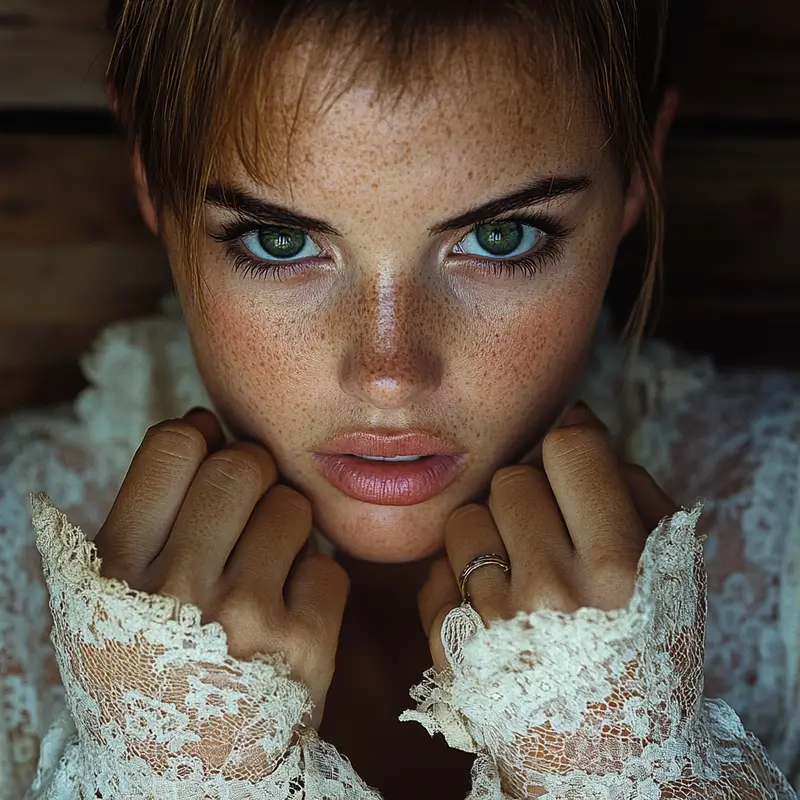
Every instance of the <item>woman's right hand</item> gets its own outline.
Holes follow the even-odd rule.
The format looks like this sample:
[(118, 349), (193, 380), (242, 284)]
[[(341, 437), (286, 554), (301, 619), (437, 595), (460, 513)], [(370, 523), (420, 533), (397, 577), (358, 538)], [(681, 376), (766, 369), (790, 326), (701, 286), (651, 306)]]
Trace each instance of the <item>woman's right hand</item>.
[(230, 655), (243, 661), (258, 653), (283, 653), (293, 678), (308, 687), (315, 708), (311, 724), (318, 729), (333, 671), (341, 623), (349, 588), (347, 574), (330, 556), (304, 551), (312, 526), (310, 502), (299, 493), (277, 482), (277, 469), (271, 454), (257, 443), (239, 442), (225, 445), (222, 429), (213, 413), (198, 408), (181, 419), (165, 421), (149, 429), (133, 460), (107, 519), (95, 539), (104, 577), (123, 579), (134, 589), (177, 597), (179, 601), (196, 605), (203, 611), (203, 622), (218, 621), (226, 632)]

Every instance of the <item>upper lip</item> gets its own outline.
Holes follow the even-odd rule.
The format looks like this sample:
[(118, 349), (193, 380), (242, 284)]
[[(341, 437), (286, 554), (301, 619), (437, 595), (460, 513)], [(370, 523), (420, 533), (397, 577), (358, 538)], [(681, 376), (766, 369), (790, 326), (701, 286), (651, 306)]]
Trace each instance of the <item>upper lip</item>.
[(357, 431), (329, 440), (317, 450), (318, 453), (328, 455), (350, 455), (389, 458), (400, 456), (455, 456), (463, 454), (463, 451), (445, 439), (425, 432)]

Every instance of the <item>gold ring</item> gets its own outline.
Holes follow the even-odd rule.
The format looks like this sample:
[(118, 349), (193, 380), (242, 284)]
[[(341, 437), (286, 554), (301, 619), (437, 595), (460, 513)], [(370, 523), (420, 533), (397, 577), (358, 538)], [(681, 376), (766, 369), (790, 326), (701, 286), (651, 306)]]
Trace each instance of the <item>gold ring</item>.
[(476, 570), (484, 566), (491, 565), (495, 565), (500, 566), (507, 574), (510, 570), (510, 563), (504, 558), (496, 554), (484, 554), (472, 559), (463, 569), (458, 581), (460, 594), (465, 602), (469, 602), (469, 596), (466, 591), (466, 582), (470, 575)]

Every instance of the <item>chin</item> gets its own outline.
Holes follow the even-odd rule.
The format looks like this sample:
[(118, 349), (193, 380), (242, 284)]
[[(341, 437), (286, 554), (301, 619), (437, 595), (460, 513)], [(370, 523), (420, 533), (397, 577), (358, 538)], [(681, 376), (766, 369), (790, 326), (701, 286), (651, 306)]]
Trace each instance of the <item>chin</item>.
[(434, 554), (444, 547), (444, 526), (451, 509), (434, 500), (414, 506), (377, 506), (344, 497), (336, 503), (319, 503), (314, 509), (315, 526), (339, 550), (353, 558), (366, 561), (382, 563), (407, 563), (421, 560)]

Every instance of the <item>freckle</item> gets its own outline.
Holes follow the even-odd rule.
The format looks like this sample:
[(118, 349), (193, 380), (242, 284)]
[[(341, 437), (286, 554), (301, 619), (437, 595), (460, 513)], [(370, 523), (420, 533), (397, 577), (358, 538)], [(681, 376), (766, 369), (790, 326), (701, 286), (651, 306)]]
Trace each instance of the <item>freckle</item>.
[(373, 190), (377, 190), (379, 185), (377, 182), (373, 182), (371, 185), (371, 187)]

